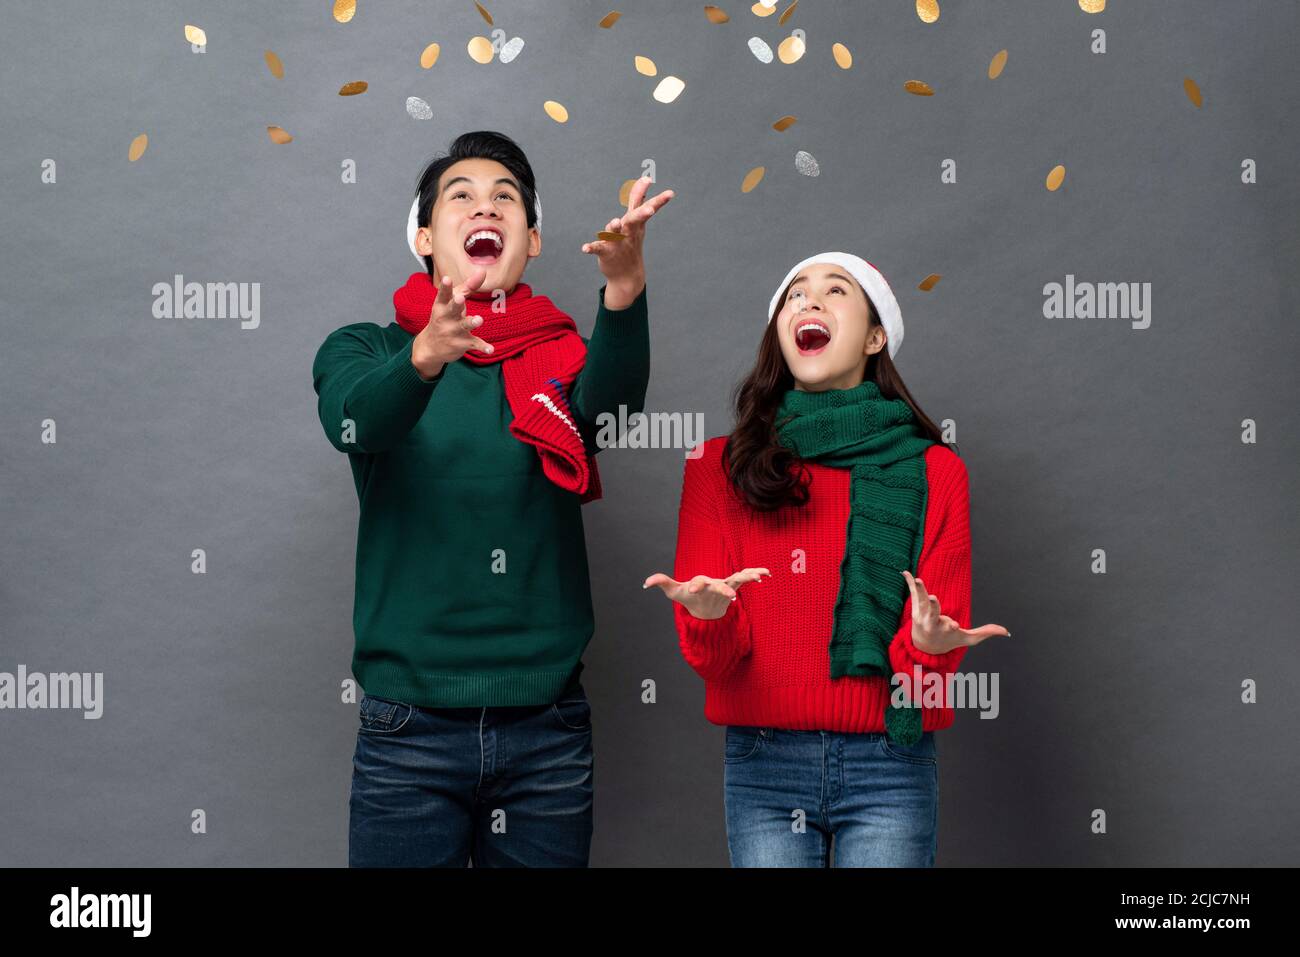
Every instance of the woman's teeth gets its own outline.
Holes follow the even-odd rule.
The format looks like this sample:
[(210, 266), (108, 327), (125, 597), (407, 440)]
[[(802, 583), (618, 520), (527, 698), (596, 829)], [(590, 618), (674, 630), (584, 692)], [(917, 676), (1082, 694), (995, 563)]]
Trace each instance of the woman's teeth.
[(801, 324), (796, 328), (794, 336), (796, 346), (800, 353), (806, 355), (816, 354), (823, 350), (830, 340), (831, 335), (827, 326), (817, 321), (809, 321)]

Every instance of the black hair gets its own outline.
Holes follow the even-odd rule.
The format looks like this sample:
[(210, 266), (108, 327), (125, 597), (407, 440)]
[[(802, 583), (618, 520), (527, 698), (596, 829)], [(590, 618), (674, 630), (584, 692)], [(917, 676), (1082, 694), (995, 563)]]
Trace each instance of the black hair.
[[(493, 131), (476, 131), (460, 134), (450, 146), (446, 155), (434, 159), (423, 170), (417, 182), (418, 208), (418, 226), (429, 226), (442, 174), (453, 164), (462, 160), (481, 158), (499, 162), (512, 174), (519, 184), (529, 229), (536, 225), (536, 185), (533, 170), (525, 154), (515, 141), (504, 134)], [(431, 256), (423, 256), (427, 271), (433, 275), (433, 261)]]

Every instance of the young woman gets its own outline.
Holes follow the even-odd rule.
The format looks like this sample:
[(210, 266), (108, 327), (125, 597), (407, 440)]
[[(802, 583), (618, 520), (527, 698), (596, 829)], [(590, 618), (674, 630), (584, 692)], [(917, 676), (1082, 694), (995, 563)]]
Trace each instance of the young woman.
[(773, 296), (756, 366), (736, 391), (736, 424), (731, 435), (712, 438), (685, 465), (674, 576), (651, 574), (643, 587), (657, 586), (672, 600), (682, 655), (706, 682), (706, 719), (727, 726), (724, 783), (728, 844), (733, 866), (830, 866), (832, 846), (835, 866), (931, 866), (936, 853), (938, 772), (934, 733), (953, 723), (952, 697), (933, 683), (956, 670), (968, 646), (1009, 631), (996, 624), (970, 630), (971, 553), (967, 473), (962, 461), (912, 399), (892, 362), (904, 335), (900, 310), (884, 275), (858, 256), (832, 252), (811, 257), (792, 268)]

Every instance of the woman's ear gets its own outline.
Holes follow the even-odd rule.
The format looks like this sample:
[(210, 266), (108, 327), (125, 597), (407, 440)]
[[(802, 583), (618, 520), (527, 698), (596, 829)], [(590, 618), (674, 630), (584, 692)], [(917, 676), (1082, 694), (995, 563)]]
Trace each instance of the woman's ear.
[(879, 352), (886, 347), (887, 338), (883, 326), (877, 325), (872, 326), (864, 345), (864, 355), (868, 356)]

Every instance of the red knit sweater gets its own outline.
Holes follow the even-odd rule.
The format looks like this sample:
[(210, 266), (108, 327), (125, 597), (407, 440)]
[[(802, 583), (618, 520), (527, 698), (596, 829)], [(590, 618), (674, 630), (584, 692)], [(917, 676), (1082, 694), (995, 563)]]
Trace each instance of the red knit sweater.
[[(849, 517), (850, 471), (807, 462), (810, 499), (803, 507), (787, 506), (773, 513), (755, 512), (736, 496), (723, 471), (721, 455), (726, 436), (706, 440), (701, 457), (686, 459), (673, 578), (684, 581), (701, 574), (721, 579), (746, 567), (768, 567), (772, 577), (742, 585), (722, 619), (698, 620), (679, 603), (672, 603), (682, 654), (706, 682), (705, 716), (711, 723), (844, 732), (882, 731), (891, 686), (885, 677), (830, 678), (829, 645)], [(909, 569), (940, 602), (941, 612), (969, 629), (971, 590), (968, 478), (963, 460), (947, 446), (934, 444), (925, 453), (928, 491), (919, 569)], [(909, 596), (889, 651), (894, 670), (912, 676), (915, 662), (923, 672), (954, 673), (965, 654), (965, 646), (937, 656), (918, 651), (911, 642), (911, 600)], [(940, 730), (954, 723), (952, 707), (923, 709), (923, 731)]]

